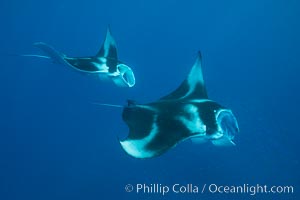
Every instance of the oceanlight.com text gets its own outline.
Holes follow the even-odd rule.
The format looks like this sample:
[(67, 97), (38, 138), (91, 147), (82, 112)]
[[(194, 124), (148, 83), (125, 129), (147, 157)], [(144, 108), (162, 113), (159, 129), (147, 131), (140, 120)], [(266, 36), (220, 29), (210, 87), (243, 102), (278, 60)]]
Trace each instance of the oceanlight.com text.
[[(248, 194), (252, 195), (261, 194), (293, 194), (294, 190), (294, 186), (274, 186), (262, 185), (258, 184), (254, 185), (245, 184), (241, 185), (233, 185), (229, 186), (225, 185), (209, 184), (207, 190), (210, 194), (211, 193), (238, 194)], [(206, 189), (206, 184), (205, 187)]]

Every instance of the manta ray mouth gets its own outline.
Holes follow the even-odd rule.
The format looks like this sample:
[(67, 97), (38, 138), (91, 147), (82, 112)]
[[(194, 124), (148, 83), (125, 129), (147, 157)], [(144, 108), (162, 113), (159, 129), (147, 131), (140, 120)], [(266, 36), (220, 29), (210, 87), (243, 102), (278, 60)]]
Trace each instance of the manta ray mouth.
[(237, 121), (231, 110), (226, 109), (222, 109), (217, 112), (216, 117), (217, 123), (219, 128), (223, 134), (223, 137), (225, 137), (231, 141), (232, 141), (239, 131), (239, 129)]

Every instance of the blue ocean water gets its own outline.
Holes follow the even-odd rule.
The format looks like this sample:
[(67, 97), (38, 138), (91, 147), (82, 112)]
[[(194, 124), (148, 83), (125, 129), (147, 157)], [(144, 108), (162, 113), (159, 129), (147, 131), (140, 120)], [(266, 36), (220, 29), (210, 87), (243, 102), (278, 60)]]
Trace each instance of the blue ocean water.
[[(299, 169), (299, 87), (300, 5), (299, 1), (261, 0), (242, 1), (234, 0), (223, 1), (181, 0), (150, 1), (140, 0), (123, 1), (119, 0), (103, 1), (90, 0), (82, 1), (59, 0), (45, 1), (32, 0), (24, 1), (0, 1), (1, 31), (0, 35), (1, 51), (0, 83), (1, 93), (0, 165), (0, 200), (21, 199), (73, 199), (247, 199), (255, 197), (259, 199), (299, 199), (300, 176)], [(127, 137), (128, 129), (121, 117), (122, 109), (95, 106), (92, 102), (108, 103), (124, 105), (127, 99), (134, 99), (141, 103), (151, 102), (167, 94), (178, 86), (188, 73), (196, 57), (198, 49), (202, 51), (204, 77), (210, 98), (233, 110), (238, 120), (240, 128), (235, 147), (221, 148), (207, 144), (198, 146), (187, 140), (158, 158), (142, 160), (129, 157), (120, 147), (118, 139)], [(83, 75), (71, 69), (40, 59), (19, 57), (15, 54), (39, 52), (31, 45), (40, 40), (71, 56), (93, 55), (99, 50), (108, 24), (117, 43), (119, 58), (134, 69), (137, 85), (132, 88), (118, 88), (110, 82), (103, 82), (92, 76)], [(293, 186), (293, 193), (235, 193), (208, 192), (209, 185), (213, 189), (214, 184), (220, 186), (256, 185), (277, 186)], [(199, 186), (199, 192), (169, 193), (164, 195), (160, 192), (140, 191), (126, 192), (124, 188), (129, 183), (135, 188), (138, 184), (167, 186), (171, 189), (174, 184)], [(206, 190), (201, 192), (205, 184)]]

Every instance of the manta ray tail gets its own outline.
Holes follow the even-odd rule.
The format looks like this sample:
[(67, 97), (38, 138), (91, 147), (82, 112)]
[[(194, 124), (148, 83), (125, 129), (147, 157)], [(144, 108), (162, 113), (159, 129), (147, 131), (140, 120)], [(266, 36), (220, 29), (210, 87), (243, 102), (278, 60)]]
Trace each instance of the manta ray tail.
[(51, 59), (51, 57), (42, 55), (30, 54), (21, 54), (17, 56), (28, 57), (34, 57), (47, 59)]
[(113, 104), (99, 103), (92, 103), (92, 104), (101, 106), (112, 107), (118, 108), (122, 108), (125, 106)]

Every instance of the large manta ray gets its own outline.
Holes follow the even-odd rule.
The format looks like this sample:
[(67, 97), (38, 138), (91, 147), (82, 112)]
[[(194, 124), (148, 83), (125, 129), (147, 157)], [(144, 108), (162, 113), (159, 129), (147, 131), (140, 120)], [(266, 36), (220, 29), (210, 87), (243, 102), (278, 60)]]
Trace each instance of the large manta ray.
[(101, 48), (98, 53), (94, 56), (86, 57), (69, 57), (62, 53), (57, 51), (52, 47), (44, 43), (40, 42), (33, 44), (42, 50), (47, 56), (39, 55), (21, 55), (24, 56), (30, 56), (44, 58), (52, 59), (56, 63), (57, 63), (69, 66), (81, 72), (92, 74), (98, 74), (101, 78), (108, 77), (112, 79), (117, 86), (128, 87), (133, 87), (135, 84), (135, 79), (134, 74), (130, 67), (119, 61), (117, 55), (117, 50), (116, 46), (115, 41), (111, 35), (109, 28), (108, 27), (104, 43), (102, 44)]
[(188, 76), (178, 88), (170, 94), (154, 102), (146, 104), (138, 104), (133, 101), (128, 101), (128, 105), (124, 108), (122, 116), (129, 128), (129, 135), (125, 140), (121, 140), (120, 144), (127, 154), (136, 158), (151, 158), (162, 154), (182, 141), (190, 138), (194, 141), (199, 142), (211, 141), (215, 145), (234, 145), (233, 138), (239, 131), (237, 121), (231, 110), (228, 109), (209, 99), (208, 98), (203, 78), (201, 66), (201, 55), (199, 51), (198, 57)]

